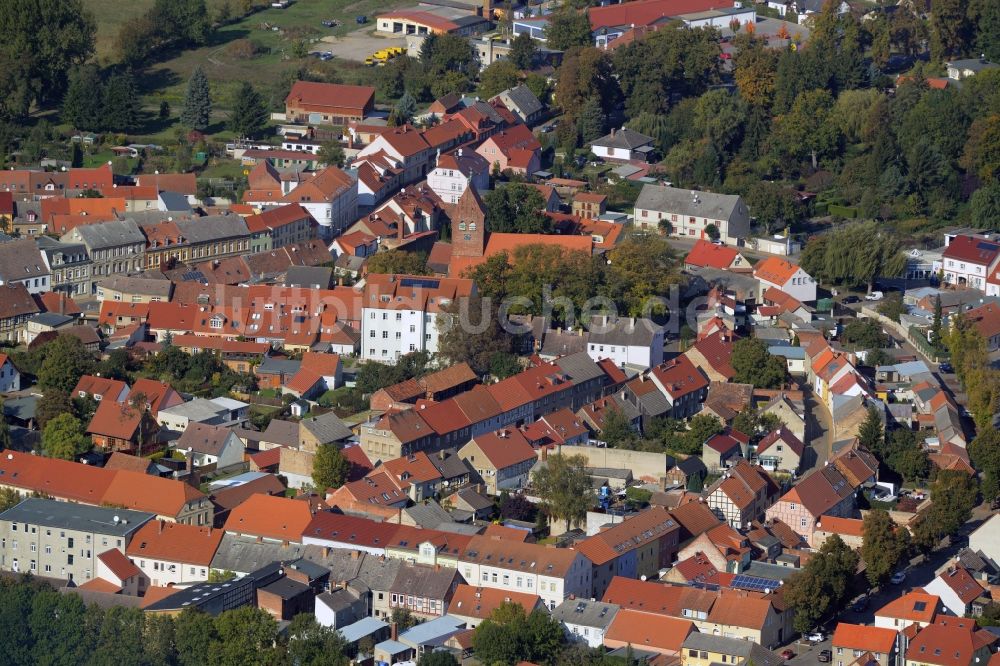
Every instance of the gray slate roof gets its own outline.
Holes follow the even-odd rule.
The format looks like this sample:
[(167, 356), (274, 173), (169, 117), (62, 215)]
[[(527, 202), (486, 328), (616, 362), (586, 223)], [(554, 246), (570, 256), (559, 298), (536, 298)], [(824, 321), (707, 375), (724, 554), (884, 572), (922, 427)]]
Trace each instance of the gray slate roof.
[(322, 443), (330, 443), (348, 439), (354, 434), (334, 412), (330, 412), (317, 417), (304, 419), (300, 422), (303, 427), (317, 438)]
[(277, 419), (272, 419), (269, 423), (267, 429), (259, 436), (258, 441), (267, 442), (295, 447), (298, 445), (298, 423)]
[(31, 321), (37, 324), (53, 328), (57, 328), (73, 321), (73, 317), (66, 315), (59, 314), (55, 312), (43, 312), (31, 318)]
[(291, 266), (286, 273), (285, 286), (311, 288), (316, 287), (325, 289), (329, 287), (332, 274), (332, 269), (328, 267), (296, 266)]
[(139, 277), (113, 276), (99, 282), (97, 286), (110, 290), (159, 297), (169, 299), (171, 294), (172, 284), (170, 280)]
[(298, 372), (301, 366), (301, 360), (296, 360), (280, 359), (272, 357), (264, 357), (256, 369), (256, 374), (278, 374), (283, 373), (290, 376)]
[(592, 145), (596, 145), (604, 147), (621, 149), (634, 150), (652, 143), (654, 139), (650, 137), (630, 129), (624, 127), (619, 129), (615, 129), (607, 135), (592, 142)]
[(520, 115), (524, 119), (541, 111), (544, 107), (543, 105), (527, 86), (522, 84), (512, 88), (505, 90), (498, 95), (493, 99), (500, 98), (505, 104), (509, 101), (515, 108), (509, 109)]
[(37, 525), (54, 528), (84, 531), (123, 537), (137, 530), (146, 522), (154, 518), (154, 514), (123, 509), (98, 507), (40, 498), (29, 498), (0, 514), (0, 520)]
[(628, 318), (624, 317), (616, 319), (602, 316), (597, 316), (592, 318), (588, 327), (590, 332), (590, 342), (596, 344), (603, 344), (646, 347), (651, 345), (655, 335), (663, 328), (651, 320), (643, 318)]
[(82, 243), (68, 242), (63, 242), (48, 236), (40, 236), (36, 240), (39, 250), (48, 258), (50, 266), (54, 261), (57, 254), (62, 254), (62, 265), (68, 265), (82, 263), (87, 263), (90, 259), (86, 248)]
[(113, 221), (79, 226), (62, 238), (73, 240), (78, 238), (91, 250), (117, 247), (136, 244), (145, 244), (146, 239), (136, 223), (130, 219), (120, 221)]
[(0, 244), (0, 277), (6, 282), (19, 281), (46, 275), (50, 272), (36, 243), (30, 237)]
[(752, 641), (713, 635), (708, 633), (692, 632), (685, 640), (682, 645), (683, 649), (701, 650), (741, 657), (743, 661), (738, 663), (744, 664), (752, 662), (756, 666), (779, 666), (785, 662), (782, 658)]
[(220, 456), (226, 443), (230, 436), (235, 437), (231, 429), (219, 426), (206, 425), (201, 423), (191, 422), (177, 442), (177, 449), (190, 449), (194, 452), (206, 455)]
[(237, 215), (223, 215), (219, 216), (210, 216), (189, 220), (183, 220), (174, 222), (188, 243), (195, 244), (233, 238), (245, 237), (251, 235), (243, 218)]
[(703, 217), (720, 220), (730, 220), (738, 206), (742, 204), (739, 196), (697, 191), (693, 195), (691, 190), (651, 184), (645, 184), (635, 204), (636, 209), (660, 211), (690, 216)]
[(551, 614), (553, 619), (568, 624), (605, 629), (610, 625), (620, 608), (617, 604), (607, 603), (599, 601), (590, 601), (583, 599), (567, 599), (555, 608)]
[(605, 372), (588, 355), (584, 350), (558, 359), (554, 362), (573, 382), (578, 384), (593, 379), (603, 376)]

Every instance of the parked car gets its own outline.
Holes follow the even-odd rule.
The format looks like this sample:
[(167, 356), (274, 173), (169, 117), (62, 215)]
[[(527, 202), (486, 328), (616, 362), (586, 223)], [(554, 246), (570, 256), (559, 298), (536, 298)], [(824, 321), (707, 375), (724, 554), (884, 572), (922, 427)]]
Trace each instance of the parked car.
[(832, 661), (832, 653), (830, 649), (821, 650), (816, 660), (821, 663), (828, 663)]
[(865, 300), (872, 301), (876, 301), (880, 300), (884, 297), (884, 293), (881, 291), (873, 291), (865, 296)]
[(781, 658), (785, 660), (791, 660), (795, 656), (795, 652), (790, 649), (786, 649), (780, 653)]
[(359, 24), (363, 24), (367, 23), (368, 19), (366, 15), (360, 15), (356, 17), (356, 23)]
[(954, 372), (953, 366), (949, 362), (939, 363), (938, 369), (940, 372), (950, 374)]
[(893, 574), (890, 580), (892, 584), (897, 585), (902, 584), (906, 579), (906, 572), (898, 572)]
[(851, 295), (845, 297), (841, 302), (846, 305), (849, 304), (854, 304), (859, 303), (861, 299), (856, 296)]
[(815, 631), (810, 633), (805, 636), (806, 640), (813, 643), (818, 643), (824, 641), (824, 634), (820, 631)]
[(863, 612), (867, 609), (869, 605), (869, 601), (867, 596), (863, 596), (856, 600), (852, 606), (852, 610), (857, 613)]

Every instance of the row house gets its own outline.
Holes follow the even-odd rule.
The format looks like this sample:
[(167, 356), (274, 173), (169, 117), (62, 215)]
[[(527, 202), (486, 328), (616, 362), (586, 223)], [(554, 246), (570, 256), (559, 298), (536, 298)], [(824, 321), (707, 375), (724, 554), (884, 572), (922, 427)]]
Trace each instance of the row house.
[(92, 294), (94, 289), (91, 275), (92, 263), (86, 247), (81, 243), (67, 243), (59, 241), (48, 236), (40, 236), (37, 240), (38, 247), (51, 274), (51, 287), (52, 291), (63, 293), (69, 296), (88, 296)]
[(262, 252), (313, 239), (316, 223), (309, 212), (300, 204), (289, 204), (246, 217), (245, 222), (250, 233), (250, 252)]
[(12, 284), (8, 285), (0, 285), (0, 340), (15, 343), (20, 342), (26, 328), (28, 320), (41, 312), (35, 300), (23, 284)]
[(550, 611), (572, 595), (583, 598), (590, 598), (592, 590), (592, 564), (585, 555), (575, 550), (555, 548), (505, 539), (494, 539), (483, 536), (474, 536), (458, 557), (458, 570), (467, 583), (483, 587), (537, 594)]
[(453, 152), (437, 156), (436, 165), (427, 175), (427, 184), (444, 202), (453, 204), (457, 202), (470, 183), (479, 191), (485, 191), (489, 189), (490, 176), (490, 163), (475, 151), (459, 148)]
[(360, 151), (357, 156), (357, 161), (362, 162), (381, 155), (388, 157), (400, 171), (398, 182), (403, 186), (423, 179), (429, 170), (430, 160), (434, 153), (423, 133), (408, 124), (382, 133)]
[(855, 509), (854, 487), (835, 466), (831, 465), (814, 471), (805, 477), (765, 512), (768, 520), (779, 520), (790, 527), (808, 542), (812, 542), (814, 532), (823, 515), (847, 518), (851, 516)]
[(8, 488), (26, 496), (36, 493), (62, 501), (94, 506), (118, 506), (131, 510), (148, 512), (161, 519), (173, 522), (203, 526), (212, 524), (213, 507), (208, 498), (196, 488), (181, 481), (157, 477), (134, 471), (105, 469), (68, 461), (7, 451), (0, 462), (0, 488)]
[(663, 223), (668, 225), (670, 235), (694, 239), (710, 239), (709, 227), (714, 226), (723, 242), (730, 245), (742, 245), (750, 235), (750, 212), (740, 196), (688, 190), (653, 184), (645, 184), (635, 204), (634, 218), (637, 228), (658, 231)]
[(540, 158), (541, 144), (528, 127), (522, 124), (517, 124), (489, 137), (476, 148), (476, 152), (491, 165), (491, 172), (504, 172), (508, 171), (527, 176), (534, 173), (540, 169)]
[(757, 263), (753, 269), (753, 274), (759, 283), (759, 298), (763, 299), (763, 294), (772, 288), (779, 290), (801, 302), (816, 302), (816, 281), (798, 265), (782, 258), (771, 256)]
[[(407, 611), (417, 618), (427, 620), (443, 616), (448, 608), (459, 585), (464, 582), (460, 574), (453, 568), (416, 564), (406, 564), (400, 568), (384, 595), (377, 594), (373, 609), (373, 616), (391, 617), (396, 610)], [(383, 596), (384, 609), (378, 599)]]
[(144, 255), (147, 242), (146, 237), (134, 221), (128, 220), (105, 222), (77, 227), (61, 237), (61, 241), (69, 243), (78, 243), (84, 245), (91, 259), (92, 265), (91, 274), (95, 281), (113, 275), (122, 275), (141, 272), (145, 266)]
[(648, 372), (627, 383), (624, 388), (623, 397), (637, 407), (643, 416), (645, 426), (651, 418), (662, 417), (681, 419), (689, 418), (701, 410), (701, 405), (707, 395), (710, 382), (688, 357), (682, 355), (653, 368)]
[(316, 222), (320, 238), (328, 240), (342, 231), (357, 218), (358, 200), (358, 182), (357, 177), (334, 166), (329, 166), (317, 172), (289, 177), (280, 176), (273, 168), (260, 165), (254, 169), (254, 180), (243, 196), (243, 202), (259, 208), (281, 207), (292, 204), (299, 204)]
[(168, 221), (143, 227), (147, 237), (146, 256), (146, 267), (150, 269), (169, 267), (172, 261), (191, 262), (202, 260), (215, 260), (250, 253), (250, 232), (244, 219), (235, 215), (221, 215), (188, 220)]
[(24, 238), (0, 243), (0, 285), (22, 284), (32, 294), (40, 294), (51, 290), (51, 271), (34, 239)]
[(136, 533), (124, 552), (129, 558), (145, 575), (152, 586), (183, 586), (208, 581), (212, 561), (224, 534), (223, 530), (214, 529), (210, 526), (202, 526), (174, 523), (161, 520), (153, 520), (144, 524)]
[(530, 471), (538, 460), (535, 451), (521, 432), (514, 427), (484, 434), (473, 438), (458, 451), (458, 455), (474, 469), (485, 482), (487, 494), (498, 495), (504, 490), (518, 490), (528, 486)]

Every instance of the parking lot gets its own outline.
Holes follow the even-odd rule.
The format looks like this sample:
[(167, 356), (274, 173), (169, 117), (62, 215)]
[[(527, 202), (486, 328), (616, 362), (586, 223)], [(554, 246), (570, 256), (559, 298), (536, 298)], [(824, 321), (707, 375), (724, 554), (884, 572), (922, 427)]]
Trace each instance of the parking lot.
[(313, 46), (311, 53), (331, 52), (335, 59), (352, 60), (362, 62), (374, 52), (387, 47), (396, 46), (406, 47), (406, 36), (391, 37), (382, 35), (376, 32), (373, 26), (366, 26), (341, 37), (335, 36), (327, 36)]

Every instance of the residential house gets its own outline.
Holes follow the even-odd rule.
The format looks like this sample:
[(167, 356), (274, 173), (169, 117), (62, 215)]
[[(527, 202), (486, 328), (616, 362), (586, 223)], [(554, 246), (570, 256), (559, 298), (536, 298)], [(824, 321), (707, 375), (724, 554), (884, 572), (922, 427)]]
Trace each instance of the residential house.
[(919, 627), (925, 627), (933, 623), (938, 615), (944, 610), (940, 597), (927, 593), (921, 589), (907, 592), (898, 598), (891, 601), (874, 613), (874, 626), (891, 629), (900, 632), (915, 624)]
[(483, 621), (489, 619), (494, 611), (503, 604), (507, 603), (520, 605), (528, 615), (536, 610), (547, 610), (542, 603), (540, 597), (536, 594), (532, 594), (464, 584), (460, 584), (457, 588), (448, 608), (448, 614), (465, 621), (467, 627), (474, 628)]
[(404, 490), (414, 502), (422, 502), (433, 497), (438, 491), (443, 479), (441, 474), (426, 453), (419, 451), (407, 456), (386, 461), (381, 465), (368, 474), (369, 477), (383, 473), (390, 475), (395, 481), (400, 490)]
[(511, 88), (507, 89), (490, 99), (491, 103), (499, 101), (516, 116), (521, 123), (530, 126), (535, 125), (544, 115), (545, 108), (542, 103), (526, 85), (521, 84)]
[(129, 386), (123, 381), (90, 375), (82, 375), (70, 395), (81, 398), (89, 397), (98, 403), (105, 399), (120, 403), (125, 401), (130, 390)]
[(143, 277), (120, 275), (116, 275), (99, 281), (96, 286), (98, 299), (104, 301), (135, 303), (166, 302), (170, 301), (173, 288), (173, 284), (168, 280)]
[(759, 666), (781, 666), (786, 661), (773, 652), (752, 641), (698, 632), (688, 634), (682, 645), (681, 666), (712, 666), (716, 664), (741, 664)]
[(707, 468), (711, 471), (722, 470), (736, 465), (740, 460), (748, 458), (749, 436), (737, 430), (727, 427), (724, 431), (712, 436), (703, 443), (702, 450), (702, 460)]
[(309, 240), (314, 237), (313, 231), (316, 223), (309, 211), (300, 204), (293, 203), (263, 211), (258, 214), (247, 216), (244, 220), (250, 233), (250, 252), (262, 252), (292, 244)]
[(38, 305), (26, 287), (22, 284), (0, 285), (0, 339), (13, 343), (21, 342), (28, 320), (40, 312)]
[(145, 266), (144, 255), (146, 244), (146, 237), (133, 220), (128, 219), (120, 221), (104, 222), (76, 227), (62, 236), (60, 240), (65, 243), (83, 244), (92, 262), (91, 274), (95, 281), (113, 275), (123, 275), (140, 272)]
[(371, 87), (303, 81), (295, 81), (285, 101), (285, 115), (287, 121), (301, 124), (316, 125), (345, 125), (352, 121), (362, 121), (373, 109), (375, 89)]
[(962, 618), (945, 618), (941, 617), (933, 624), (924, 627), (917, 632), (916, 636), (910, 639), (905, 650), (906, 666), (973, 666), (984, 663), (992, 657), (998, 637), (985, 629), (979, 629), (974, 620)]
[(196, 423), (205, 425), (230, 427), (242, 425), (247, 419), (249, 404), (224, 397), (210, 399), (198, 398), (171, 407), (159, 409), (156, 418), (157, 422), (162, 426), (179, 433), (183, 432), (192, 424)]
[(709, 226), (715, 227), (721, 240), (727, 244), (742, 245), (750, 234), (750, 216), (748, 208), (739, 196), (687, 190), (654, 184), (645, 184), (636, 202), (634, 214), (635, 224), (638, 228), (657, 231), (662, 220), (669, 224), (669, 235), (696, 239), (710, 239)]
[(609, 134), (599, 139), (594, 140), (590, 145), (591, 152), (598, 157), (613, 162), (651, 162), (656, 150), (653, 137), (647, 136), (626, 127), (612, 128)]
[(756, 449), (757, 462), (767, 471), (787, 471), (795, 473), (799, 470), (805, 447), (801, 439), (785, 426), (781, 425), (758, 442)]
[(356, 161), (368, 164), (374, 168), (384, 164), (395, 173), (395, 181), (401, 186), (416, 182), (424, 178), (429, 170), (429, 163), (434, 151), (420, 131), (409, 125), (404, 125), (381, 133), (358, 153)]
[(20, 373), (7, 354), (0, 354), (0, 393), (6, 393), (21, 390), (21, 377)]
[(607, 212), (607, 196), (602, 194), (586, 192), (582, 192), (575, 195), (572, 202), (572, 214), (586, 219), (595, 220), (599, 218)]
[(342, 385), (342, 363), (339, 354), (320, 353), (309, 351), (305, 351), (302, 356), (300, 367), (296, 373), (289, 378), (282, 388), (283, 392), (305, 399), (312, 399), (327, 391), (331, 391)]
[(592, 582), (594, 596), (602, 596), (614, 577), (619, 576), (630, 578), (655, 578), (661, 569), (670, 567), (676, 555), (680, 531), (680, 527), (664, 507), (651, 507), (580, 542), (575, 546), (576, 550), (584, 554), (593, 565)]
[(88, 254), (87, 249), (82, 243), (64, 243), (48, 236), (38, 236), (36, 242), (47, 267), (51, 273), (51, 287), (52, 291), (72, 296), (89, 296), (94, 292), (91, 277), (92, 263)]
[(855, 508), (854, 487), (835, 466), (831, 465), (813, 471), (786, 493), (766, 511), (767, 518), (780, 521), (788, 525), (807, 541), (811, 542), (816, 525), (824, 514), (839, 517), (849, 517)]
[(801, 302), (812, 302), (816, 300), (816, 281), (798, 265), (778, 257), (768, 257), (755, 264), (753, 274), (760, 284), (759, 294), (761, 299), (766, 291), (772, 287), (785, 293)]
[(859, 518), (846, 518), (824, 514), (817, 523), (811, 539), (810, 546), (816, 550), (820, 549), (825, 541), (836, 534), (847, 546), (859, 550), (863, 544), (863, 520)]
[(961, 235), (953, 238), (947, 245), (942, 256), (944, 282), (951, 285), (971, 287), (985, 292), (987, 279), (994, 269), (1000, 256), (1000, 244), (982, 237)]
[(777, 497), (779, 488), (762, 468), (740, 459), (715, 483), (705, 491), (706, 503), (715, 513), (732, 527), (745, 529), (752, 521), (760, 519)]
[(595, 362), (606, 358), (612, 360), (619, 367), (628, 366), (644, 370), (663, 363), (664, 328), (653, 321), (645, 318), (616, 317), (605, 315), (601, 315), (592, 318), (588, 326), (589, 338), (587, 342), (587, 353)]
[(702, 483), (709, 472), (699, 456), (690, 456), (686, 458), (678, 460), (674, 466), (668, 470), (664, 480), (667, 485), (678, 485), (683, 488), (689, 488), (694, 484), (698, 484)]
[(436, 166), (427, 173), (427, 185), (445, 203), (456, 203), (470, 183), (479, 191), (484, 191), (489, 188), (490, 178), (490, 163), (476, 152), (460, 148), (453, 152), (438, 156)]
[(118, 594), (131, 597), (137, 597), (141, 591), (147, 587), (148, 580), (140, 569), (130, 562), (119, 549), (108, 549), (97, 556), (95, 577), (77, 588), (82, 592), (91, 591), (108, 594)]
[(473, 438), (457, 452), (459, 457), (466, 461), (482, 478), (490, 495), (498, 495), (503, 490), (519, 489), (527, 486), (530, 472), (537, 460), (535, 452), (521, 431), (515, 428), (506, 428), (498, 431), (483, 434)]
[(988, 352), (993, 352), (1000, 349), (1000, 305), (991, 301), (977, 307), (967, 310), (964, 314), (965, 319), (973, 325), (983, 338)]
[(541, 147), (540, 143), (527, 126), (519, 124), (503, 130), (487, 138), (475, 151), (491, 165), (491, 171), (503, 172), (507, 170), (526, 175), (532, 174), (540, 168), (539, 156)]
[(568, 599), (554, 609), (551, 613), (553, 619), (562, 623), (570, 640), (576, 642), (582, 642), (591, 648), (601, 648), (608, 629), (618, 612), (619, 606), (601, 601), (581, 599)]
[(476, 536), (471, 538), (458, 556), (457, 570), (469, 584), (539, 595), (546, 606), (551, 610), (573, 595), (588, 599), (591, 595), (591, 577), (592, 563), (581, 553), (568, 549), (549, 548), (541, 545), (504, 539), (495, 540), (484, 536)]
[(707, 267), (721, 270), (748, 269), (751, 265), (737, 248), (716, 244), (704, 239), (698, 239), (685, 258), (684, 263), (685, 268), (700, 268)]
[(34, 239), (25, 238), (12, 240), (0, 244), (0, 285), (23, 284), (30, 294), (39, 294), (50, 290), (51, 271)]
[[(400, 567), (385, 596), (386, 606), (385, 616), (390, 616), (396, 610), (407, 611), (420, 620), (430, 620), (444, 615), (450, 604), (458, 586), (464, 581), (455, 569), (438, 565), (407, 564)], [(380, 605), (377, 601), (373, 606), (374, 614), (380, 615)]]
[(226, 533), (236, 535), (247, 535), (267, 542), (288, 543), (302, 543), (302, 537), (312, 520), (313, 515), (308, 502), (300, 500), (262, 494), (255, 494), (231, 511), (224, 528)]
[(959, 81), (974, 76), (979, 72), (1000, 67), (998, 64), (991, 62), (984, 57), (977, 58), (963, 59), (945, 62), (948, 78), (952, 80)]
[(153, 587), (178, 585), (183, 586), (208, 580), (212, 560), (224, 535), (223, 530), (214, 529), (210, 526), (187, 525), (159, 520), (153, 520), (144, 524), (135, 534), (125, 551), (130, 560), (143, 572)]
[(421, 399), (439, 402), (469, 390), (478, 383), (478, 378), (467, 363), (463, 362), (429, 374), (417, 379), (407, 380), (381, 389), (372, 394), (370, 401), (370, 409), (378, 411), (387, 411), (391, 409), (407, 409)]
[(924, 589), (928, 593), (939, 597), (945, 609), (959, 617), (973, 614), (973, 602), (986, 594), (982, 585), (963, 567), (956, 564), (939, 573)]
[(191, 458), (195, 467), (202, 468), (210, 466), (214, 469), (222, 470), (243, 463), (245, 450), (245, 445), (230, 427), (191, 422), (174, 446), (176, 450)]
[(604, 646), (610, 650), (621, 648), (631, 648), (662, 655), (679, 656), (684, 642), (690, 634), (697, 633), (696, 625), (689, 620), (675, 618), (664, 615), (643, 612), (625, 608), (621, 608), (616, 614), (607, 629), (604, 638)]
[(0, 570), (66, 580), (80, 584), (97, 577), (98, 557), (109, 549), (125, 550), (136, 532), (147, 522), (154, 518), (153, 514), (116, 508), (87, 506), (51, 499), (29, 498), (0, 514)]
[(969, 548), (979, 553), (981, 553), (995, 565), (1000, 565), (1000, 515), (993, 515), (969, 535)]
[(872, 660), (880, 666), (893, 666), (895, 662), (895, 653), (897, 638), (897, 632), (892, 629), (839, 622), (831, 639), (831, 649), (833, 653), (833, 666), (850, 666), (865, 653), (869, 653)]
[[(399, 509), (409, 504), (410, 498), (407, 492), (400, 485), (392, 475), (378, 468), (362, 479), (344, 484), (328, 495), (328, 500), (332, 505), (365, 508), (375, 507), (385, 509)], [(396, 512), (380, 512), (372, 510), (373, 515), (390, 515)]]
[(121, 404), (113, 401), (101, 401), (87, 428), (87, 432), (92, 438), (94, 446), (110, 452), (119, 451), (131, 452), (135, 451), (139, 455), (150, 452), (159, 426), (144, 405)]

